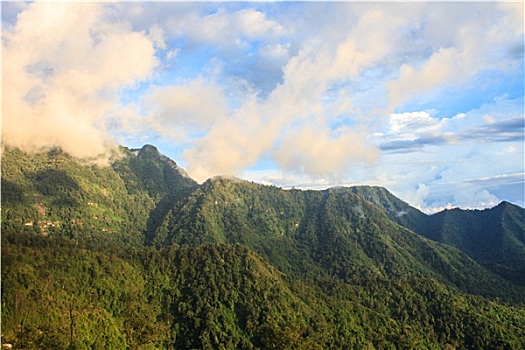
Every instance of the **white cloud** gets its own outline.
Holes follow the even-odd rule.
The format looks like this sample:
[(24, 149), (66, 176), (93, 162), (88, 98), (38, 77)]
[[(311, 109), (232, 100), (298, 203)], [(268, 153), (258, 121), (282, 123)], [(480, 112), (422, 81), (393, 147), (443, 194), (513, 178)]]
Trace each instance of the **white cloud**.
[(473, 209), (491, 207), (497, 205), (501, 200), (492, 194), (486, 189), (478, 190), (470, 188), (466, 188), (461, 190), (454, 195), (454, 202), (457, 206), (465, 208)]
[(496, 120), (493, 116), (489, 115), (485, 115), (484, 114), (483, 119), (485, 123), (491, 125), (489, 124), (493, 124), (497, 121)]
[(157, 24), (154, 24), (149, 30), (149, 37), (154, 44), (156, 48), (163, 49), (167, 48), (166, 47), (165, 37), (165, 33), (164, 29)]
[(266, 59), (281, 61), (288, 58), (289, 54), (290, 44), (268, 44), (261, 49), (261, 56)]
[(134, 84), (148, 76), (157, 63), (152, 42), (142, 33), (133, 32), (125, 22), (107, 22), (102, 4), (92, 3), (31, 3), (18, 17), (17, 25), (4, 32), (3, 57), (3, 143), (31, 150), (59, 146), (74, 156), (82, 158), (96, 157), (103, 153), (112, 137), (105, 129), (109, 112), (117, 107), (119, 89)]
[[(229, 118), (220, 123), (214, 124), (210, 131), (204, 136), (196, 140), (193, 147), (184, 152), (184, 158), (188, 163), (188, 173), (198, 181), (202, 181), (214, 175), (237, 175), (247, 166), (253, 165), (263, 153), (271, 149), (280, 131), (278, 128), (273, 128), (271, 124), (265, 124), (259, 119), (252, 119), (254, 115), (246, 114), (246, 118), (241, 118), (241, 114), (237, 112), (229, 116)], [(242, 111), (248, 111), (249, 107), (244, 107)]]
[(420, 111), (418, 112), (408, 112), (391, 114), (388, 121), (388, 129), (384, 132), (376, 133), (372, 136), (379, 142), (381, 150), (397, 153), (412, 152), (420, 151), (429, 146), (436, 146), (457, 143), (458, 136), (450, 130), (459, 131), (452, 128), (455, 122), (462, 119), (462, 117), (444, 118), (440, 119), (432, 116), (426, 111)]
[(213, 125), (224, 122), (229, 112), (226, 99), (222, 89), (215, 84), (202, 78), (198, 78), (183, 85), (172, 85), (151, 88), (148, 93), (144, 98), (144, 105), (150, 117), (147, 120), (147, 124), (150, 128), (166, 137), (172, 137), (179, 142), (184, 142), (193, 133), (200, 133), (209, 131)]
[(252, 39), (281, 35), (284, 29), (280, 26), (278, 22), (268, 19), (264, 13), (251, 9), (244, 9), (232, 12), (221, 9), (214, 13), (210, 14), (203, 14), (197, 11), (191, 9), (184, 12), (184, 16), (177, 16), (167, 19), (166, 24), (167, 31), (174, 37), (186, 36), (200, 43), (216, 44), (224, 47), (239, 46), (246, 45), (246, 41)]
[(513, 154), (517, 153), (517, 148), (515, 146), (511, 145), (506, 147), (499, 153), (503, 155)]
[(430, 116), (428, 112), (422, 111), (420, 112), (409, 112), (391, 115), (389, 121), (390, 128), (389, 129), (388, 134), (402, 140), (413, 140), (425, 134), (434, 134), (439, 133), (440, 125), (440, 121), (437, 119)]
[(316, 176), (339, 178), (347, 171), (353, 162), (365, 161), (370, 162), (376, 160), (378, 155), (376, 149), (368, 145), (363, 135), (345, 127), (331, 131), (328, 128), (312, 124), (308, 124), (301, 127), (292, 127), (284, 134), (283, 139), (278, 149), (275, 153), (275, 159), (281, 168), (294, 172), (305, 173)]
[[(437, 10), (428, 15), (429, 28), (426, 34), (431, 38), (438, 39), (435, 43), (437, 47), (425, 61), (406, 62), (400, 67), (398, 76), (387, 84), (391, 106), (394, 108), (408, 102), (412, 97), (442, 86), (452, 86), (465, 82), (481, 71), (488, 70), (504, 70), (509, 68), (508, 64), (513, 61), (508, 54), (508, 49), (517, 42), (523, 41), (523, 16), (520, 27), (516, 25), (515, 10), (520, 8), (523, 14), (523, 4), (513, 7), (500, 7), (496, 4), (486, 3), (479, 4), (476, 12), (467, 4), (433, 4), (433, 9)], [(513, 19), (510, 26), (502, 25), (507, 17)], [(458, 17), (456, 23), (453, 17)], [(519, 64), (514, 58), (514, 63)], [(457, 26), (457, 30), (451, 29)], [(446, 25), (447, 29), (443, 30)]]
[[(352, 98), (357, 92), (352, 83), (362, 82), (362, 75), (371, 70), (378, 73), (372, 79), (387, 79), (396, 69), (400, 70), (399, 78), (394, 83), (408, 97), (419, 88), (431, 88), (450, 83), (450, 73), (459, 81), (469, 78), (485, 61), (478, 61), (476, 32), (484, 27), (477, 25), (473, 16), (467, 16), (465, 23), (454, 23), (451, 30), (443, 30), (443, 24), (451, 17), (446, 15), (451, 8), (471, 11), (468, 6), (412, 4), (378, 6), (338, 4), (329, 9), (334, 12), (346, 11), (347, 17), (337, 17), (333, 26), (309, 37), (294, 52), (292, 36), (286, 44), (269, 41), (254, 55), (285, 59), (292, 55), (283, 66), (281, 83), (265, 96), (252, 97), (252, 90), (246, 89), (237, 108), (221, 114), (226, 116), (210, 122), (210, 129), (194, 142), (195, 146), (184, 154), (191, 169), (199, 168), (199, 176), (205, 177), (220, 173), (232, 174), (254, 164), (264, 155), (273, 155), (281, 167), (313, 174), (328, 173), (338, 174), (352, 162), (368, 159), (373, 152), (368, 147), (367, 133), (346, 127), (343, 136), (334, 136), (333, 123), (340, 113), (354, 122), (364, 120), (355, 118), (362, 113), (360, 101)], [(293, 32), (289, 24), (283, 25), (254, 10), (229, 12), (222, 10), (203, 17), (196, 12), (186, 22), (180, 21), (175, 27), (190, 34), (196, 40), (227, 45), (209, 32), (232, 33), (230, 45), (245, 37), (282, 37), (285, 27), (287, 35)], [(388, 131), (379, 125), (381, 140), (388, 143), (387, 149), (400, 148), (419, 150), (426, 146), (450, 144), (459, 141), (454, 127), (471, 121), (465, 114), (450, 118), (434, 118), (427, 112), (394, 113), (388, 120)], [(492, 7), (483, 5), (483, 21), (494, 27), (490, 14)], [(249, 32), (244, 24), (246, 18), (253, 18), (256, 30)], [(336, 27), (341, 30), (336, 35), (323, 37), (328, 31)], [(366, 116), (369, 128), (378, 128), (378, 123)], [(228, 63), (224, 62), (219, 75), (228, 71)], [(191, 29), (189, 23), (199, 23), (203, 25)], [(427, 10), (433, 6), (438, 8), (437, 14)], [(345, 149), (345, 143), (353, 146)], [(414, 37), (415, 45), (409, 39)], [(377, 69), (383, 66), (388, 70)], [(231, 93), (225, 90), (224, 95)]]
[[(350, 161), (370, 160), (377, 154), (367, 143), (365, 133), (345, 127), (340, 129), (341, 136), (334, 136), (338, 132), (329, 130), (323, 104), (323, 96), (334, 83), (351, 78), (385, 53), (379, 51), (380, 42), (377, 46), (377, 52), (367, 53), (364, 42), (355, 42), (355, 36), (348, 35), (343, 42), (334, 42), (320, 43), (315, 40), (306, 42), (300, 51), (288, 61), (283, 69), (283, 81), (264, 98), (252, 99), (248, 90), (246, 99), (237, 110), (231, 110), (225, 120), (214, 124), (207, 133), (195, 141), (195, 147), (185, 152), (185, 159), (189, 164), (188, 169), (192, 176), (201, 179), (217, 174), (235, 174), (245, 167), (252, 165), (264, 154), (274, 154), (279, 163), (288, 168), (299, 169), (317, 175), (334, 171), (334, 175), (347, 169)], [(322, 132), (314, 136), (316, 148), (301, 141), (301, 137), (313, 136), (316, 132), (310, 127), (293, 130), (296, 120), (312, 120)], [(364, 17), (357, 26), (359, 31), (367, 32), (374, 25), (374, 21), (385, 16), (385, 12), (377, 10), (373, 15)], [(292, 146), (303, 145), (304, 156), (293, 160)], [(222, 19), (225, 14), (219, 13), (208, 19), (215, 25), (222, 23)], [(280, 140), (281, 144), (278, 150), (274, 151), (275, 143)], [(387, 44), (387, 38), (383, 38), (381, 42)], [(385, 35), (391, 31), (385, 29)], [(259, 21), (263, 18), (257, 15)]]
[(430, 193), (431, 191), (429, 187), (423, 183), (420, 183), (416, 191), (410, 194), (406, 195), (405, 200), (413, 206), (419, 209), (423, 209), (427, 206), (425, 201), (427, 197)]
[[(484, 182), (460, 198), (461, 182), (482, 175), (494, 179), (498, 174), (523, 172), (523, 140), (520, 136), (520, 120), (523, 116), (523, 98), (500, 84), (498, 95), (490, 96), (493, 83), (514, 73), (523, 75), (523, 4), (415, 3), (291, 3), (284, 6), (225, 3), (144, 3), (27, 4), (14, 11), (22, 11), (18, 20), (3, 20), (4, 26), (4, 142), (36, 148), (59, 145), (77, 156), (93, 156), (105, 150), (105, 143), (124, 131), (132, 134), (128, 139), (170, 143), (187, 164), (191, 175), (200, 180), (219, 174), (237, 175), (264, 160), (276, 167), (266, 180), (319, 188), (339, 184), (383, 184), (425, 208), (467, 203), (465, 197), (480, 203), (502, 195)], [(468, 109), (458, 100), (436, 99), (479, 83), (485, 87), (474, 92), (487, 95), (473, 97), (465, 92)], [(449, 104), (450, 116), (439, 111)], [(388, 152), (379, 153), (373, 145)]]

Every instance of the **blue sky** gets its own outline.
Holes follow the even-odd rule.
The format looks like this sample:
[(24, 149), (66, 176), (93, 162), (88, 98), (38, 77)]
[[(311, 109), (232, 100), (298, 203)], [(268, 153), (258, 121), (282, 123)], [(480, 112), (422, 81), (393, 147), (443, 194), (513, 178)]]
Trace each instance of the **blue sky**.
[(384, 186), (405, 201), (430, 213), (447, 207), (486, 208), (505, 200), (524, 206), (524, 34), (523, 3), (492, 2), (434, 3), (280, 2), (119, 2), (40, 3), (2, 2), (3, 68), (3, 117), (2, 142), (31, 151), (58, 145), (78, 158), (103, 160), (116, 143), (135, 148), (149, 142), (182, 166), (199, 182), (216, 175), (231, 175), (276, 186), (321, 189), (326, 187), (364, 184)]

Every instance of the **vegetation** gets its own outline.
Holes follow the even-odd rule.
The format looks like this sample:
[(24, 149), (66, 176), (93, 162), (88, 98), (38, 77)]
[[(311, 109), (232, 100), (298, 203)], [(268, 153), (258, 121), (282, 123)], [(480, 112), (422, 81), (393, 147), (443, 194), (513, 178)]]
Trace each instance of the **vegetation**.
[[(2, 340), (16, 348), (99, 349), (278, 349), (375, 348), (379, 349), (422, 348), (525, 349), (525, 276), (507, 268), (520, 262), (523, 253), (523, 209), (505, 203), (493, 209), (480, 212), (451, 211), (428, 217), (378, 187), (337, 188), (324, 191), (285, 190), (234, 179), (214, 178), (199, 186), (185, 175), (174, 162), (159, 154), (152, 145), (138, 150), (121, 149), (109, 168), (82, 164), (58, 150), (31, 155), (7, 147), (2, 154)], [(496, 235), (502, 236), (499, 248), (510, 254), (492, 257), (483, 246), (494, 246)], [(429, 239), (440, 240), (457, 240), (447, 245)]]
[(524, 209), (504, 201), (494, 208), (483, 210), (466, 210), (456, 209), (446, 210), (430, 216), (424, 214), (395, 197), (384, 188), (370, 187), (355, 187), (350, 189), (386, 212), (390, 219), (430, 239), (453, 246), (468, 254), (473, 259), (493, 272), (515, 283), (525, 285), (525, 231), (525, 211)]

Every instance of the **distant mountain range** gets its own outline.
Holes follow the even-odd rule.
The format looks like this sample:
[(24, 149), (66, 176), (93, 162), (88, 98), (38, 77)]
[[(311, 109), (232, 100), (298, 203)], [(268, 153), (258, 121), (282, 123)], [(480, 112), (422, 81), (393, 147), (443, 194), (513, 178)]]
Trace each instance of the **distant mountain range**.
[(5, 146), (2, 153), (2, 339), (20, 348), (233, 348), (260, 349), (393, 348), (525, 348), (525, 209), (506, 202), (488, 210), (447, 210), (429, 216), (401, 201), (384, 188), (364, 186), (331, 188), (323, 191), (285, 190), (238, 179), (217, 177), (198, 185), (173, 161), (159, 153), (155, 146), (147, 145), (137, 151), (121, 147), (107, 167), (84, 164), (57, 149), (32, 155)]
[(517, 283), (525, 284), (525, 209), (504, 201), (493, 208), (482, 210), (462, 210), (457, 208), (442, 211), (433, 215), (427, 215), (412, 207), (395, 197), (382, 187), (352, 187), (352, 191), (379, 207), (388, 215), (391, 220), (411, 230), (435, 241), (454, 246), (493, 272), (498, 274)]

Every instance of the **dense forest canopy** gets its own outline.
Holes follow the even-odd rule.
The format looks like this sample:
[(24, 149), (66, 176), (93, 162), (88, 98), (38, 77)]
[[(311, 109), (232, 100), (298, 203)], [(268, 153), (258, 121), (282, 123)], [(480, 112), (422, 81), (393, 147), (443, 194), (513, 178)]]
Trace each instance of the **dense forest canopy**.
[(2, 153), (2, 342), (15, 348), (32, 349), (282, 349), (371, 348), (382, 349), (418, 348), (525, 349), (525, 209), (504, 202), (494, 208), (481, 211), (449, 210), (433, 215), (422, 214), (383, 188), (362, 186), (314, 191), (286, 190), (236, 179), (214, 178), (199, 185), (151, 145), (138, 150), (120, 149), (109, 167), (80, 163), (59, 149), (31, 155), (7, 146)]

